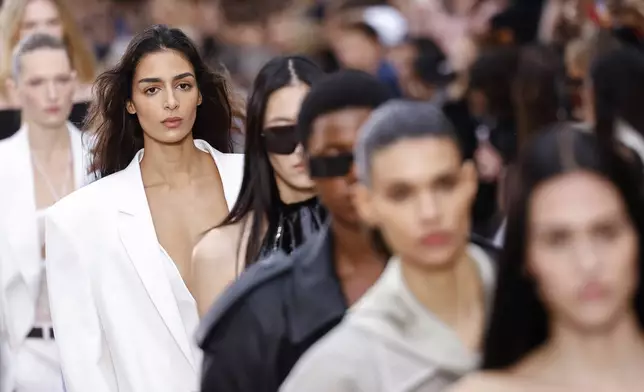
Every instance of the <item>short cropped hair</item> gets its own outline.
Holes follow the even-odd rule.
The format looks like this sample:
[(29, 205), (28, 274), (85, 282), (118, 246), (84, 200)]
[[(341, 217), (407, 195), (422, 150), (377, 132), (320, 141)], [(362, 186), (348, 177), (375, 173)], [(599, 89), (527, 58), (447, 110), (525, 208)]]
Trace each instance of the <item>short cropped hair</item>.
[[(447, 138), (453, 141), (461, 153), (463, 159), (462, 148), (458, 136), (453, 126), (439, 108), (432, 104), (424, 102), (401, 100), (397, 99), (389, 102), (376, 109), (362, 127), (355, 149), (355, 158), (358, 180), (365, 185), (370, 186), (371, 170), (371, 159), (375, 153), (404, 139), (431, 137), (440, 138)], [(415, 162), (409, 162), (411, 166)]]
[[(19, 42), (13, 53), (12, 60), (12, 78), (17, 79), (21, 71), (21, 61), (22, 57), (30, 53), (43, 49), (62, 50), (66, 52), (69, 58), (69, 53), (65, 44), (62, 40), (47, 34), (37, 33), (28, 36)], [(71, 56), (70, 58), (70, 65), (71, 63)]]
[(393, 97), (388, 87), (372, 76), (364, 72), (353, 70), (344, 70), (333, 74), (327, 75), (311, 88), (302, 104), (298, 118), (297, 131), (305, 150), (312, 131), (312, 125), (317, 118), (328, 113), (350, 108), (376, 108)]

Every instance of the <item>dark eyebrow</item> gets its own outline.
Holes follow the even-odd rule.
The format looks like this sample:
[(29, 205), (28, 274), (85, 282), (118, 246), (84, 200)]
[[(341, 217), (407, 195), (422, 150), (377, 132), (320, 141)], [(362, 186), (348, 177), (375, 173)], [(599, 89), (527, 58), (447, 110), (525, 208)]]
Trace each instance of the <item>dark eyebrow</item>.
[[(138, 81), (139, 84), (144, 83), (159, 83), (163, 81), (159, 78), (144, 78)], [(174, 81), (185, 78), (186, 77), (190, 77), (195, 78), (195, 76), (190, 72), (186, 72), (181, 74), (180, 74), (173, 77), (173, 81)]]

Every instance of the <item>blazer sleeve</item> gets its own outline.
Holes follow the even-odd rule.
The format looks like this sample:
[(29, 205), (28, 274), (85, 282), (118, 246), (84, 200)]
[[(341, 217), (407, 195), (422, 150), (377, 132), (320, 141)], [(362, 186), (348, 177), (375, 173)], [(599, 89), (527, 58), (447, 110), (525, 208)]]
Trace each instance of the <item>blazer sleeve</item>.
[(269, 392), (276, 391), (279, 386), (278, 376), (275, 371), (277, 351), (277, 343), (270, 333), (263, 328), (250, 307), (243, 306), (234, 310), (218, 323), (213, 337), (204, 349), (204, 357), (201, 390), (205, 392), (216, 391), (239, 392)]
[(115, 383), (105, 371), (105, 355), (103, 346), (104, 338), (93, 296), (87, 262), (80, 255), (73, 236), (66, 232), (62, 224), (64, 217), (59, 217), (54, 214), (49, 214), (46, 218), (46, 270), (52, 319), (56, 341), (59, 348), (62, 371), (67, 392), (113, 392), (117, 390)]

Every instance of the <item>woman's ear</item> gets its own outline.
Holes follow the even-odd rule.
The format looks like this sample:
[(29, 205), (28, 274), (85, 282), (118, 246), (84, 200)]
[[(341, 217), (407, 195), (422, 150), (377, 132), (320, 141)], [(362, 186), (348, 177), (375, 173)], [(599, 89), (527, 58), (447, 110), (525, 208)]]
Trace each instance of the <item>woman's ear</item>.
[(136, 114), (136, 109), (134, 103), (130, 100), (128, 100), (126, 104), (126, 109), (128, 112), (128, 113), (133, 115)]
[(199, 93), (198, 97), (197, 106), (200, 106), (202, 104), (203, 98), (201, 93)]

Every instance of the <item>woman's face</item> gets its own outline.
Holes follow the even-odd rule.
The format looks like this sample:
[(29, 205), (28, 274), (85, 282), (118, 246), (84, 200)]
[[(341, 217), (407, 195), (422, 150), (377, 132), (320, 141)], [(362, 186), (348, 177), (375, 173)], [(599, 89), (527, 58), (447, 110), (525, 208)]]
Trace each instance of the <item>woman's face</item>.
[(610, 182), (592, 173), (579, 171), (554, 178), (537, 187), (530, 200), (528, 226), (527, 272), (535, 279), (541, 297), (555, 324), (590, 331), (607, 327), (620, 319), (632, 306), (632, 299), (638, 283), (638, 237), (619, 192)]
[(202, 98), (198, 88), (194, 69), (190, 62), (179, 52), (172, 50), (162, 50), (144, 56), (137, 65), (132, 82), (132, 99), (126, 103), (129, 114), (136, 115), (143, 130), (145, 140), (151, 140), (164, 144), (175, 144), (190, 136), (196, 119), (197, 111), (197, 106), (201, 104)]
[(361, 218), (381, 231), (385, 240), (392, 250), (406, 262), (422, 269), (442, 268), (459, 257), (469, 239), (471, 206), (477, 189), (476, 171), (472, 162), (463, 162), (459, 149), (453, 140), (443, 137), (427, 137), (399, 141), (374, 153), (371, 159), (371, 186), (359, 185), (356, 190), (356, 199)]
[(20, 33), (19, 35), (21, 40), (30, 35), (36, 33), (41, 33), (51, 35), (60, 39), (64, 38), (64, 31), (59, 11), (55, 3), (49, 0), (30, 0), (26, 6), (20, 27)]
[[(286, 138), (293, 140), (295, 126), (302, 102), (310, 87), (302, 83), (284, 87), (273, 92), (267, 101), (264, 119), (264, 137), (278, 141)], [(313, 183), (309, 176), (305, 166), (303, 149), (301, 144), (297, 144), (294, 150), (289, 153), (281, 153), (268, 152), (269, 160), (275, 173), (277, 183), (285, 185), (292, 189), (310, 191), (313, 187)]]
[(338, 31), (331, 44), (335, 54), (341, 64), (347, 68), (355, 69), (374, 74), (377, 71), (382, 59), (382, 51), (378, 42), (360, 31), (355, 29), (346, 29)]

